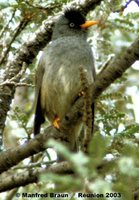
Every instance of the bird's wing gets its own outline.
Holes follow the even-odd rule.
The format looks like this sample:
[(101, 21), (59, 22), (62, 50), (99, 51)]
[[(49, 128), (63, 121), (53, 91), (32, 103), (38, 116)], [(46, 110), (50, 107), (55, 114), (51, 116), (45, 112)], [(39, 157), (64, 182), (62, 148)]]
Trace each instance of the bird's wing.
[(44, 71), (44, 69), (42, 63), (42, 58), (41, 58), (38, 65), (36, 73), (35, 82), (36, 87), (35, 92), (35, 112), (34, 127), (34, 133), (35, 135), (39, 133), (40, 131), (41, 124), (45, 121), (45, 119), (42, 111), (41, 104), (40, 94), (42, 82)]

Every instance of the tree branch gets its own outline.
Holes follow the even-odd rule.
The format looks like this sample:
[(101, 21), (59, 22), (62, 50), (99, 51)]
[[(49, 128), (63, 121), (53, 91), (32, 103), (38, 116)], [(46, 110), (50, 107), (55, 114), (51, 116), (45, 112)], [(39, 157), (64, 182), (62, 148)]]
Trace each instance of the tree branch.
[(103, 73), (98, 74), (94, 85), (93, 86), (93, 96), (95, 100), (111, 83), (112, 83), (117, 79), (121, 77), (126, 70), (131, 67), (131, 66), (135, 61), (139, 60), (139, 36), (125, 51), (120, 53), (120, 54), (115, 56), (109, 64), (108, 62), (108, 66), (101, 72)]
[[(1, 152), (0, 157), (0, 173), (1, 173), (9, 169), (13, 166), (17, 164), (24, 159), (35, 154), (39, 153), (40, 151), (44, 151), (46, 148), (46, 141), (47, 141), (51, 138), (62, 141), (63, 142), (70, 146), (69, 142), (67, 140), (67, 136), (63, 134), (63, 133), (51, 126), (46, 129), (44, 134), (40, 134), (35, 137), (35, 138), (20, 146), (10, 149), (6, 150), (8, 151)], [(68, 126), (67, 126), (68, 128), (70, 127)]]
[(5, 175), (1, 175), (0, 180), (0, 192), (3, 192), (20, 186), (24, 186), (28, 184), (37, 182), (40, 174), (43, 173), (55, 173), (60, 174), (73, 173), (72, 170), (71, 164), (68, 163), (70, 162), (65, 161), (64, 162), (58, 163), (57, 163), (54, 165), (52, 165), (45, 169), (30, 169), (25, 171), (21, 173), (17, 173), (13, 175), (8, 176), (8, 177)]

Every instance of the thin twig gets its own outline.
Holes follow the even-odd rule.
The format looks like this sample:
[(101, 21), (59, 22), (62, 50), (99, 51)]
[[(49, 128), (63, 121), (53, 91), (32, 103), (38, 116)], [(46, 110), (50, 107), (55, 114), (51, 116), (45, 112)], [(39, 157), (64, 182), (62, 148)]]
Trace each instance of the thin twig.
[(9, 85), (17, 87), (33, 87), (34, 89), (35, 85), (27, 83), (24, 83), (20, 82), (22, 83), (18, 83), (11, 81), (8, 80), (4, 81), (4, 82), (0, 84), (0, 86), (6, 86), (7, 85), (8, 86)]
[(27, 25), (29, 21), (24, 18), (23, 18), (16, 29), (13, 35), (13, 36), (10, 41), (7, 45), (8, 46), (4, 48), (6, 49), (1, 53), (0, 61), (0, 65), (4, 62), (8, 54), (8, 53), (10, 50), (12, 44), (15, 40), (16, 38)]
[(0, 38), (2, 38), (7, 29), (8, 29), (9, 25), (12, 21), (15, 15), (16, 9), (15, 7), (13, 10), (12, 16), (11, 14), (11, 17), (7, 23), (3, 28), (0, 33)]
[(83, 120), (85, 123), (86, 127), (84, 132), (84, 136), (83, 143), (84, 152), (87, 152), (88, 146), (89, 143), (91, 139), (92, 125), (92, 111), (91, 107), (92, 103), (92, 99), (91, 90), (89, 86), (88, 78), (86, 72), (82, 69), (84, 68), (80, 68), (80, 77), (82, 85), (82, 95), (84, 99), (84, 105), (83, 116)]

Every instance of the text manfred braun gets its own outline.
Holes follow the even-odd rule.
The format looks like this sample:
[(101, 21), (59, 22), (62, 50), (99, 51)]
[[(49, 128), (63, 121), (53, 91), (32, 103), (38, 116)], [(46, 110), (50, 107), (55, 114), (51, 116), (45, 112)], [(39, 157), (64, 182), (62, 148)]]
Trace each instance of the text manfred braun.
[[(31, 198), (35, 197), (42, 198), (50, 197), (51, 198), (69, 198), (70, 196), (70, 194), (66, 193), (47, 193), (43, 194), (39, 193), (22, 193), (22, 197)], [(78, 198), (101, 198), (105, 196), (103, 194), (91, 193), (78, 193), (76, 194)]]

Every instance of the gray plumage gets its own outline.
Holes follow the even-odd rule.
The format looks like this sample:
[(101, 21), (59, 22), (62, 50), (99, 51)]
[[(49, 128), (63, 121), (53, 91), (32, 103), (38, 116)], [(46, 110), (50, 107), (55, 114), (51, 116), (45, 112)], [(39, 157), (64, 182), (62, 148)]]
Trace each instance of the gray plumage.
[[(52, 40), (47, 46), (44, 50), (39, 62), (36, 74), (36, 94), (35, 98), (36, 100), (36, 108), (34, 130), (35, 135), (40, 132), (40, 125), (44, 122), (46, 117), (52, 124), (56, 117), (63, 119), (70, 109), (74, 103), (78, 96), (81, 91), (80, 69), (81, 67), (86, 71), (89, 84), (93, 83), (95, 76), (94, 60), (91, 48), (86, 40), (87, 36), (87, 30), (80, 28), (77, 19), (72, 21), (72, 16), (68, 18), (63, 14), (56, 20), (55, 25), (53, 31)], [(78, 134), (74, 132), (79, 132), (79, 129), (82, 122), (80, 120), (71, 132), (73, 143), (76, 139)]]

